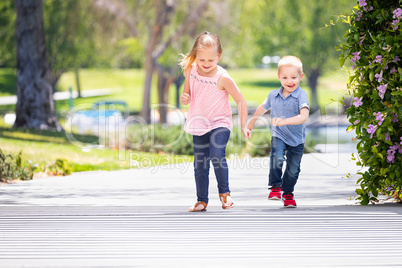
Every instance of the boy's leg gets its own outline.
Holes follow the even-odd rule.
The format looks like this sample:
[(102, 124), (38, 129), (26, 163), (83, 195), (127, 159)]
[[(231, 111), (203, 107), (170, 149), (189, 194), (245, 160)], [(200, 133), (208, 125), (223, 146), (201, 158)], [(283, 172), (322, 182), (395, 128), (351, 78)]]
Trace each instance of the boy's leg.
[(229, 186), (228, 169), (226, 158), (226, 147), (229, 140), (230, 134), (230, 129), (223, 127), (211, 130), (210, 141), (210, 158), (213, 165), (215, 174), (217, 181), (218, 186), (218, 190), (220, 194), (230, 192)]
[(304, 147), (304, 143), (294, 147), (291, 146), (287, 146), (286, 161), (286, 168), (283, 177), (283, 184), (282, 186), (284, 194), (293, 192), (299, 176), (300, 170), (300, 165), (303, 154)]
[(210, 132), (201, 136), (193, 136), (194, 163), (194, 170), (196, 186), (197, 201), (202, 201), (208, 204), (209, 198), (208, 200), (209, 180), (209, 164), (210, 160), (209, 155), (209, 140)]
[(271, 151), (270, 162), (269, 181), (268, 185), (271, 187), (277, 187), (281, 188), (283, 183), (282, 182), (282, 171), (283, 163), (285, 159), (284, 154), (285, 156), (286, 145), (282, 140), (276, 137), (272, 137), (271, 142)]

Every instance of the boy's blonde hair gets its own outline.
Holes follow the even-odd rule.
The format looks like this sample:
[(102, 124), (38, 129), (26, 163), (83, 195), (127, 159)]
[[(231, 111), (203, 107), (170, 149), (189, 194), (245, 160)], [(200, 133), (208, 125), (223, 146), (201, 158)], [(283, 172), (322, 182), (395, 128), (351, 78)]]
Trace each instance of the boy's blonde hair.
[(184, 72), (189, 68), (190, 68), (195, 61), (196, 60), (196, 56), (198, 49), (203, 49), (210, 48), (216, 46), (218, 54), (220, 55), (222, 54), (222, 50), (220, 41), (218, 36), (215, 34), (209, 32), (205, 32), (200, 35), (196, 39), (191, 51), (186, 55), (181, 54), (182, 58), (179, 63), (179, 64)]
[(280, 72), (280, 68), (283, 66), (292, 66), (297, 67), (301, 75), (303, 72), (303, 66), (301, 61), (298, 57), (292, 56), (285, 56), (281, 58), (281, 59), (278, 63), (278, 73)]

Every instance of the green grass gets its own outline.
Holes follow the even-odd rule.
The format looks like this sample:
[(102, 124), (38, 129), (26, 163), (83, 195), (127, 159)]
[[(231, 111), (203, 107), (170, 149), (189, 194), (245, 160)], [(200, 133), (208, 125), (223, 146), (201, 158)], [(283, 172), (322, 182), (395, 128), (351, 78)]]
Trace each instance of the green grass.
[(43, 131), (23, 129), (13, 129), (4, 126), (4, 124), (0, 119), (0, 149), (7, 153), (15, 155), (22, 151), (23, 159), (25, 163), (31, 162), (39, 166), (40, 170), (44, 170), (47, 166), (55, 163), (57, 159), (67, 159), (74, 172), (81, 171), (104, 170), (113, 170), (153, 166), (163, 164), (188, 162), (193, 160), (191, 156), (175, 156), (168, 154), (155, 154), (140, 152), (129, 150), (118, 150), (105, 148), (101, 149), (95, 148), (91, 149), (89, 145), (94, 144), (98, 141), (97, 137), (88, 135), (73, 135), (79, 142), (75, 145), (70, 142), (64, 133), (60, 133), (51, 131)]

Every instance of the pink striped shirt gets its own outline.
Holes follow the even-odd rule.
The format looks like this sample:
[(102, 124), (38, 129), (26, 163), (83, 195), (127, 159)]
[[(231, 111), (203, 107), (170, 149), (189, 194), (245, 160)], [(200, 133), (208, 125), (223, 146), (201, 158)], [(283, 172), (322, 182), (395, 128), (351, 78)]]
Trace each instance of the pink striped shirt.
[(191, 100), (185, 125), (184, 130), (190, 134), (195, 135), (203, 135), (210, 131), (219, 127), (225, 127), (231, 130), (232, 126), (232, 114), (231, 107), (229, 103), (229, 93), (225, 90), (220, 90), (217, 85), (220, 77), (227, 72), (226, 70), (219, 66), (216, 74), (212, 77), (207, 77), (199, 75), (197, 71), (198, 66), (194, 63), (190, 75), (190, 90)]

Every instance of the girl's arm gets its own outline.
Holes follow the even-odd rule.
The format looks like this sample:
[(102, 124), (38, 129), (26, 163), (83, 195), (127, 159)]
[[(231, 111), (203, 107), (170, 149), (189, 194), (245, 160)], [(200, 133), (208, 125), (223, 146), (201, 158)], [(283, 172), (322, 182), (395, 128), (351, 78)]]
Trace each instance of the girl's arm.
[(248, 111), (246, 102), (244, 98), (236, 84), (230, 76), (226, 74), (224, 74), (218, 82), (218, 88), (226, 90), (232, 98), (233, 98), (237, 105), (240, 117), (241, 131), (242, 131), (245, 138), (245, 139), (249, 139), (251, 136), (251, 132), (246, 126)]
[(250, 129), (252, 131), (254, 129), (254, 125), (257, 119), (261, 116), (267, 112), (267, 110), (263, 107), (262, 103), (257, 109), (250, 121), (248, 125), (248, 129)]
[(272, 125), (275, 126), (294, 125), (299, 125), (304, 123), (307, 122), (307, 121), (309, 117), (309, 109), (306, 107), (305, 107), (300, 110), (300, 114), (296, 116), (288, 118), (283, 119), (279, 118), (276, 117), (272, 119)]
[(189, 81), (190, 77), (191, 68), (189, 68), (184, 72), (185, 78), (184, 88), (182, 93), (180, 97), (180, 100), (181, 104), (186, 105), (187, 105), (191, 102), (190, 89), (190, 85)]

